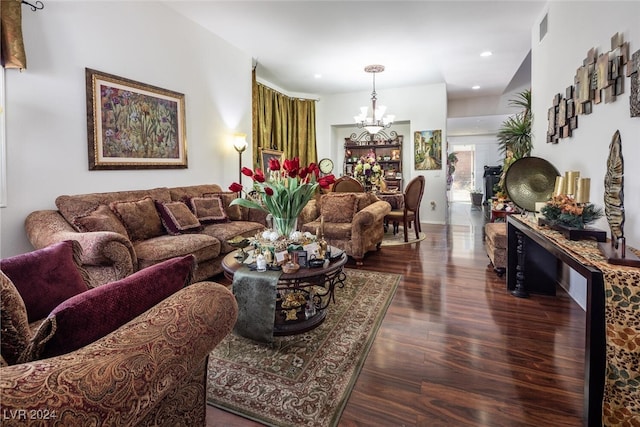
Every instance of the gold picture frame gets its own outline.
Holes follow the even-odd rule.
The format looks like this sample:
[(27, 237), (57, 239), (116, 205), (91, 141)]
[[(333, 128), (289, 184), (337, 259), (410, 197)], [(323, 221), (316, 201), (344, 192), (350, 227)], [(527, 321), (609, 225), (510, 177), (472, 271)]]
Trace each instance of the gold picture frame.
[(266, 176), (268, 169), (268, 163), (270, 159), (275, 157), (279, 160), (281, 165), (282, 165), (284, 153), (282, 151), (269, 149), (260, 149), (260, 162), (261, 162), (260, 166), (262, 170)]
[(185, 115), (185, 98), (184, 94), (138, 82), (87, 68), (85, 68), (86, 88), (89, 170), (141, 169), (165, 169), (188, 168), (187, 153)]

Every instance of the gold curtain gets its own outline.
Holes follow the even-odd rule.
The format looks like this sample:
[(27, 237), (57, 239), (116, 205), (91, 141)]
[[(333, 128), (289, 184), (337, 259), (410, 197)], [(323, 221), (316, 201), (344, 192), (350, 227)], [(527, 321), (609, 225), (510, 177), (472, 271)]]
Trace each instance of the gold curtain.
[(0, 62), (4, 68), (13, 68), (26, 69), (26, 57), (23, 40), (22, 29), (21, 0), (0, 0)]
[(253, 93), (253, 150), (254, 154), (253, 165), (259, 167), (260, 163), (261, 149), (269, 149), (283, 151), (285, 158), (300, 157), (300, 165), (306, 165), (312, 162), (317, 162), (315, 117), (315, 101), (292, 98), (278, 92), (256, 81), (255, 68), (252, 75)]

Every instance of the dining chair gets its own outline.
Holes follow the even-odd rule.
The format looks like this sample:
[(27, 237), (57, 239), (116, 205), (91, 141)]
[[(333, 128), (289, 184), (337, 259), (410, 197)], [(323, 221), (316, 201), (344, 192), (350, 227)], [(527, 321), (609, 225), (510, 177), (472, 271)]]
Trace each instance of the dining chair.
[(357, 180), (349, 176), (346, 175), (341, 177), (336, 180), (333, 186), (333, 192), (364, 192), (364, 188), (362, 184)]
[(425, 183), (425, 177), (421, 175), (412, 179), (407, 185), (403, 194), (404, 198), (404, 207), (401, 209), (395, 209), (385, 216), (385, 223), (393, 223), (393, 229), (394, 235), (398, 230), (398, 224), (402, 221), (404, 229), (404, 241), (408, 243), (408, 229), (412, 223), (415, 230), (416, 239), (419, 239), (419, 234), (421, 231), (419, 216), (420, 206), (424, 191)]

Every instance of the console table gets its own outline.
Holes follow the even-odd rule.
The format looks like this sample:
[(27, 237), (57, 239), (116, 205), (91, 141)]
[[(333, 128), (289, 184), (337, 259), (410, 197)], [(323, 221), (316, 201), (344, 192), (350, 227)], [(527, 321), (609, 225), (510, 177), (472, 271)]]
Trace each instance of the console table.
[[(584, 422), (587, 426), (597, 426), (615, 424), (633, 424), (640, 413), (640, 389), (637, 385), (639, 375), (638, 362), (640, 351), (636, 338), (640, 332), (640, 268), (609, 264), (598, 248), (596, 240), (568, 240), (562, 233), (537, 225), (533, 217), (508, 216), (507, 221), (508, 246), (507, 259), (507, 288), (517, 296), (525, 296), (529, 293), (554, 294), (562, 262), (587, 279), (587, 289), (585, 341)], [(637, 255), (640, 251), (626, 247)]]
[(562, 262), (586, 278), (587, 288), (585, 340), (584, 399), (584, 420), (586, 426), (601, 426), (602, 405), (605, 370), (605, 311), (603, 274), (600, 270), (584, 262), (569, 248), (561, 246), (545, 234), (532, 222), (517, 216), (507, 216), (507, 237), (508, 241), (507, 260), (507, 290), (518, 292), (554, 295)]

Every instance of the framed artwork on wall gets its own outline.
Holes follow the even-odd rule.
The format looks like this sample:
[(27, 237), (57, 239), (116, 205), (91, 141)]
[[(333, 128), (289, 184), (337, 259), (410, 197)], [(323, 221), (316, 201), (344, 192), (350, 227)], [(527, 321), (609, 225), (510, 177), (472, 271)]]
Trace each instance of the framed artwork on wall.
[(424, 131), (416, 131), (414, 134), (414, 164), (415, 170), (438, 170), (442, 169), (442, 130), (426, 130)]
[(261, 157), (260, 156), (261, 162), (260, 166), (263, 172), (267, 175), (268, 168), (269, 164), (269, 159), (273, 158), (277, 158), (282, 165), (283, 159), (283, 153), (282, 151), (267, 149), (260, 149)]
[(160, 169), (187, 168), (187, 153), (185, 117), (185, 98), (183, 94), (86, 68), (86, 90), (89, 170), (136, 169)]

